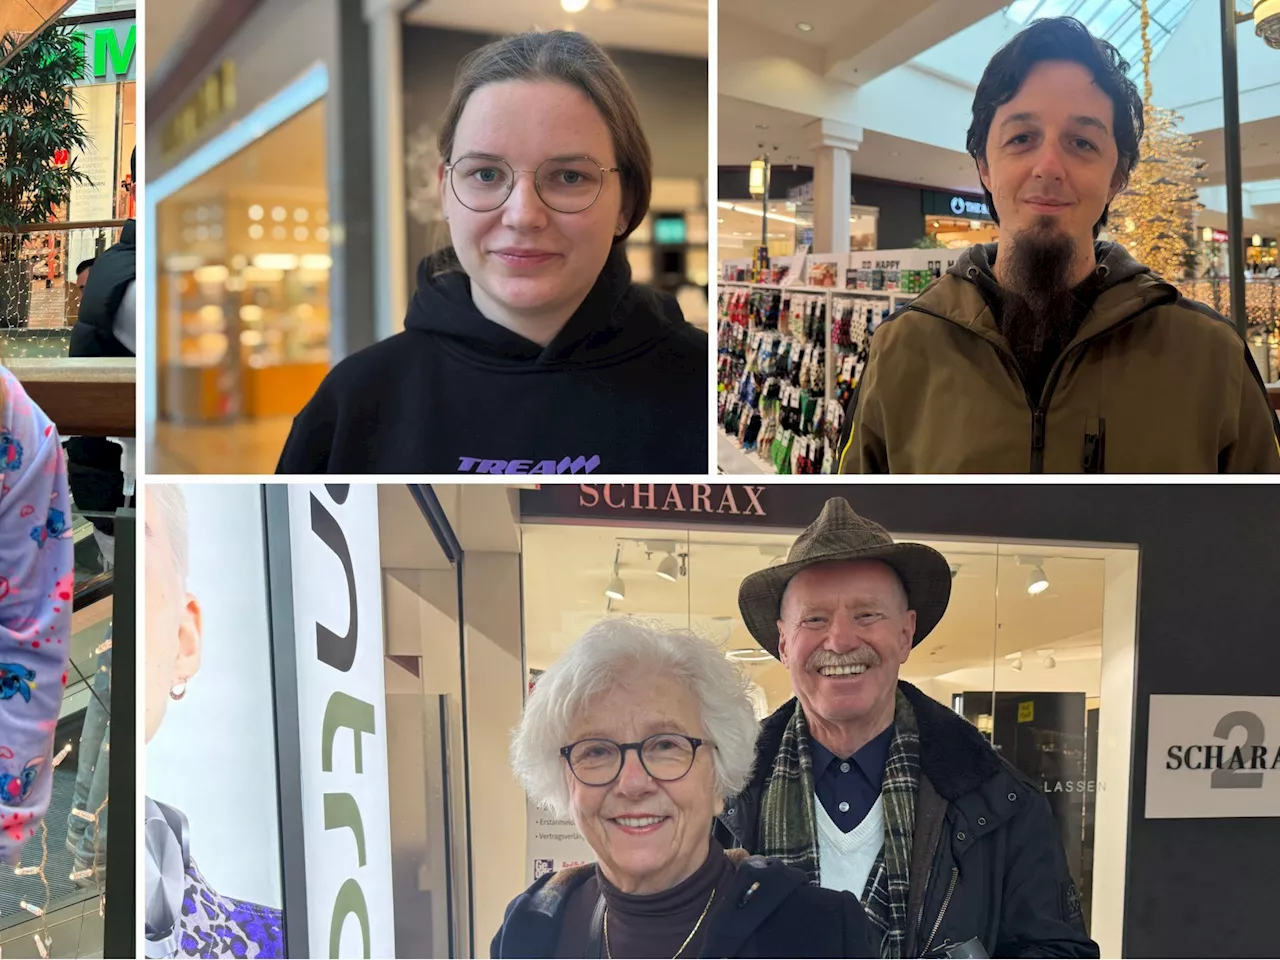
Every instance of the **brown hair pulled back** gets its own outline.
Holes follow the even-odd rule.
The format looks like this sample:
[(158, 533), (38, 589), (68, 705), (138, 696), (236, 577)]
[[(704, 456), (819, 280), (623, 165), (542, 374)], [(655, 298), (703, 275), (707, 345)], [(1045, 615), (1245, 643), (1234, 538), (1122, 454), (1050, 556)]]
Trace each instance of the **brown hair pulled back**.
[(520, 81), (556, 81), (570, 84), (585, 93), (600, 112), (608, 126), (620, 172), (624, 209), (630, 207), (630, 218), (625, 230), (613, 242), (621, 242), (637, 228), (648, 212), (652, 187), (652, 158), (633, 95), (618, 68), (598, 44), (578, 32), (558, 31), (528, 32), (499, 40), (473, 51), (461, 62), (438, 140), (439, 152), (446, 162), (451, 161), (457, 125), (470, 96), (480, 88), (493, 83)]

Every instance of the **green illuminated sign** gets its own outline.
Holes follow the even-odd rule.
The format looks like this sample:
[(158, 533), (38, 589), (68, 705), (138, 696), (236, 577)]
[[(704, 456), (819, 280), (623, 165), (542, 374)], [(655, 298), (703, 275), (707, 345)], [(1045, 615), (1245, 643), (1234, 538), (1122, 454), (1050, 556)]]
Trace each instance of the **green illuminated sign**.
[(85, 52), (86, 69), (82, 84), (88, 84), (135, 80), (136, 22), (122, 20), (108, 22), (101, 25), (93, 24), (80, 25), (72, 34), (80, 40)]

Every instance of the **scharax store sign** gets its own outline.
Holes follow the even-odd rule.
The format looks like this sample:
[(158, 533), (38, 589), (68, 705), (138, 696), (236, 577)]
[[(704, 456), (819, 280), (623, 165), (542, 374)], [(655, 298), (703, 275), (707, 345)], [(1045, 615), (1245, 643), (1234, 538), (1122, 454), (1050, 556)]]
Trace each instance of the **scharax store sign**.
[(1150, 699), (1146, 809), (1146, 818), (1211, 818), (1280, 817), (1280, 697), (1152, 695)]

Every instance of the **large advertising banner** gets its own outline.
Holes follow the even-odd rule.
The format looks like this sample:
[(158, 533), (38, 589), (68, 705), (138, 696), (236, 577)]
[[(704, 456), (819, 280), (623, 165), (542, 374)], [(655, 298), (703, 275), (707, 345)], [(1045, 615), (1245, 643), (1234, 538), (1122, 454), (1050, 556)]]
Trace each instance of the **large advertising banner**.
[[(256, 485), (150, 484), (146, 492), (146, 721), (146, 956), (284, 957), (281, 869), (271, 650), (261, 488)], [(180, 572), (183, 556), (190, 567), (184, 584)]]
[(334, 957), (391, 957), (395, 956), (383, 640), (377, 488), (371, 485), (297, 485), (289, 485), (289, 518), (299, 711), (303, 836), (305, 847), (309, 945), (312, 955)]
[[(87, 144), (84, 150), (73, 151), (72, 156), (76, 169), (88, 177), (90, 181), (72, 183), (68, 205), (68, 218), (74, 222), (88, 222), (112, 219), (116, 184), (117, 87), (114, 83), (76, 87), (73, 97), (78, 115), (85, 129)], [(79, 231), (71, 235), (67, 269), (69, 274), (82, 261), (94, 256), (94, 234), (90, 231)]]

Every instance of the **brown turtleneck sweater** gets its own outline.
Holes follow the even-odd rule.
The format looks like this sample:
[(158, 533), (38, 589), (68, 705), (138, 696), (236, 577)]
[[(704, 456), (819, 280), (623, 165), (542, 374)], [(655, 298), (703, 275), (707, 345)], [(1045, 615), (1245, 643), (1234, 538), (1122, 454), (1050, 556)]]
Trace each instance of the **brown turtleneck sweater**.
[[(670, 889), (651, 895), (625, 894), (609, 883), (598, 866), (594, 876), (582, 884), (571, 897), (566, 907), (555, 958), (587, 958), (591, 918), (598, 898), (603, 891), (608, 911), (609, 951), (614, 958), (640, 958), (673, 957), (702, 915), (715, 888), (717, 901), (727, 893), (735, 869), (718, 841), (711, 839), (708, 858), (691, 876)], [(679, 956), (683, 958), (699, 957), (707, 938), (708, 920), (704, 918), (697, 932)], [(714, 902), (706, 917), (716, 908)]]

